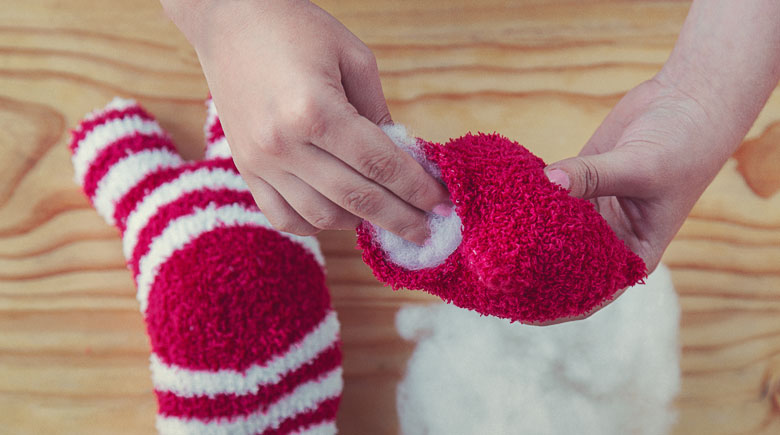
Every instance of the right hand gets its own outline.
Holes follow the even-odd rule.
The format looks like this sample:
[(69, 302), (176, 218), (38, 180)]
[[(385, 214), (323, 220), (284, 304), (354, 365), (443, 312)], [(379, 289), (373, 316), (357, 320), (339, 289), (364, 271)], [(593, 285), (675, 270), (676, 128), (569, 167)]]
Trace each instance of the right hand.
[(451, 205), (447, 190), (384, 134), (379, 125), (392, 122), (382, 90), (375, 58), (366, 46), (333, 17), (312, 3), (300, 0), (238, 1), (225, 2), (202, 0), (195, 6), (175, 0), (163, 0), (166, 10), (196, 49), (237, 166), (260, 208), (277, 230), (303, 235), (315, 234), (322, 229), (353, 229), (364, 219), (420, 245), (429, 237), (425, 212), (431, 212), (439, 205)]

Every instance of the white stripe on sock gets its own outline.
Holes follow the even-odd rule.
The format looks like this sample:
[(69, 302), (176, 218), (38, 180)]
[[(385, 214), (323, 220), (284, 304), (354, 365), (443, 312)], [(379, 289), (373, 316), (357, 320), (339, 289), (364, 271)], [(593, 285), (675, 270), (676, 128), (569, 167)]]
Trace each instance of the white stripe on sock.
[(239, 395), (256, 394), (260, 386), (275, 384), (281, 381), (285, 375), (313, 360), (339, 340), (339, 327), (338, 317), (334, 311), (330, 311), (318, 325), (298, 342), (293, 344), (282, 354), (275, 357), (263, 365), (254, 365), (243, 371), (224, 369), (216, 371), (190, 369), (164, 363), (154, 352), (150, 358), (150, 367), (155, 390), (171, 392), (180, 397), (209, 396), (220, 394), (234, 394)]
[(326, 400), (339, 396), (343, 390), (342, 368), (338, 367), (319, 379), (310, 381), (300, 385), (290, 393), (268, 407), (265, 413), (258, 410), (249, 415), (236, 417), (228, 419), (218, 419), (207, 422), (194, 418), (189, 418), (158, 416), (156, 422), (157, 429), (161, 435), (176, 434), (205, 434), (214, 435), (219, 434), (232, 435), (261, 433), (270, 428), (276, 428), (285, 420), (300, 414), (314, 410), (318, 405)]
[(234, 171), (221, 168), (201, 168), (190, 172), (184, 172), (177, 178), (158, 186), (141, 200), (127, 218), (125, 231), (123, 235), (123, 249), (125, 257), (129, 260), (136, 246), (140, 232), (160, 208), (191, 192), (204, 189), (228, 189), (236, 191), (249, 191), (241, 176)]
[(217, 119), (217, 115), (216, 108), (214, 103), (213, 98), (209, 98), (206, 102), (207, 111), (207, 115), (206, 120), (204, 126), (204, 136), (208, 145), (211, 135), (210, 130), (215, 123)]
[(222, 158), (232, 158), (231, 150), (230, 149), (226, 137), (223, 137), (212, 143), (207, 146), (205, 154), (205, 159)]
[(107, 105), (100, 109), (94, 110), (88, 114), (84, 117), (84, 121), (91, 121), (102, 115), (107, 112), (115, 110), (120, 111), (127, 109), (133, 106), (137, 106), (137, 102), (132, 99), (126, 99), (119, 97), (114, 97)]
[(80, 141), (72, 159), (75, 175), (75, 181), (82, 187), (88, 170), (95, 159), (102, 150), (121, 139), (139, 133), (164, 137), (164, 132), (156, 121), (146, 120), (137, 115), (112, 120), (97, 126)]
[[(197, 237), (218, 227), (229, 227), (243, 225), (251, 225), (261, 227), (272, 228), (271, 224), (263, 214), (256, 210), (247, 209), (237, 203), (217, 208), (213, 205), (209, 205), (205, 208), (196, 208), (194, 213), (178, 217), (170, 221), (167, 226), (159, 236), (152, 240), (148, 252), (139, 260), (139, 273), (137, 279), (137, 296), (140, 306), (141, 312), (145, 314), (148, 303), (148, 296), (160, 267), (169, 259), (172, 254)], [(302, 245), (312, 253), (319, 264), (324, 266), (324, 259), (319, 249), (318, 241), (314, 238), (301, 236), (282, 232), (278, 233)]]
[(182, 159), (177, 153), (161, 149), (147, 149), (128, 156), (113, 165), (98, 183), (92, 199), (95, 208), (108, 223), (114, 225), (114, 212), (116, 204), (129, 190), (151, 173), (161, 168), (173, 167), (183, 163)]

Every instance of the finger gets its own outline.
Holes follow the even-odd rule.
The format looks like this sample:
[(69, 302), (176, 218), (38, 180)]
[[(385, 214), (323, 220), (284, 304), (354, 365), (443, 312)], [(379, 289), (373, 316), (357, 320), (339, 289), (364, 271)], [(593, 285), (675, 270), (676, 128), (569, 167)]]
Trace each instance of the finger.
[(622, 112), (615, 108), (608, 114), (586, 143), (578, 155), (582, 156), (605, 153), (613, 148), (623, 133), (625, 126)]
[(380, 126), (392, 123), (392, 119), (389, 112), (383, 91), (375, 56), (362, 42), (358, 41), (355, 47), (345, 51), (340, 60), (341, 80), (348, 101), (357, 109), (358, 113), (373, 123)]
[(272, 180), (277, 191), (297, 213), (314, 227), (318, 229), (343, 230), (350, 229), (354, 230), (360, 223), (361, 219), (340, 207), (293, 174), (283, 172)]
[(317, 186), (321, 193), (337, 205), (354, 215), (367, 220), (409, 241), (422, 245), (429, 235), (426, 216), (424, 212), (406, 203), (389, 191), (376, 183), (364, 177), (346, 164), (328, 153), (313, 145), (306, 148), (296, 175), (310, 186)]
[(313, 235), (319, 232), (319, 229), (315, 227), (299, 215), (291, 205), (268, 183), (262, 179), (252, 175), (247, 176), (243, 176), (258, 206), (274, 228), (279, 231), (305, 236)]
[[(571, 196), (587, 199), (605, 196), (634, 197), (647, 188), (648, 178), (641, 162), (637, 162), (630, 154), (618, 151), (614, 151), (606, 153), (575, 157), (563, 160), (549, 165), (545, 170), (549, 180), (570, 191)], [(655, 174), (656, 178), (661, 174)]]
[(587, 142), (579, 154), (581, 156), (596, 154), (601, 154), (613, 149), (620, 139), (639, 105), (635, 104), (633, 94), (630, 93), (625, 96), (613, 107)]
[(423, 169), (411, 156), (394, 144), (390, 138), (377, 126), (367, 119), (348, 109), (328, 111), (324, 115), (324, 127), (318, 136), (311, 138), (311, 142), (345, 163), (362, 175), (387, 189), (405, 202), (421, 210), (434, 211), (436, 207), (442, 205), (448, 209), (451, 205), (449, 194), (445, 187)]

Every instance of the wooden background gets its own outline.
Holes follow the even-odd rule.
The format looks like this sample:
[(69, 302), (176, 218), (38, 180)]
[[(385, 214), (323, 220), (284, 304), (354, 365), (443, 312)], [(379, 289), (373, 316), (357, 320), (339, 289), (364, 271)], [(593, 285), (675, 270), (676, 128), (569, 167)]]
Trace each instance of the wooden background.
[[(148, 373), (148, 346), (129, 273), (125, 270), (117, 231), (103, 223), (74, 185), (66, 145), (67, 131), (82, 115), (118, 94), (139, 99), (170, 130), (188, 158), (200, 155), (205, 84), (193, 51), (153, 0), (122, 1), (78, 0), (7, 0), (0, 10), (0, 433), (151, 434), (155, 405)], [(549, 161), (575, 154), (621, 94), (657, 72), (670, 51), (687, 9), (687, 2), (587, 1), (400, 1), (332, 0), (320, 2), (376, 52), (392, 114), (422, 137), (441, 141), (469, 130), (498, 131), (520, 141)], [(734, 159), (730, 160), (696, 207), (665, 256), (682, 301), (683, 386), (677, 404), (681, 414), (675, 434), (780, 434), (780, 194), (780, 93), (776, 92)], [(354, 235), (328, 232), (320, 238), (327, 257), (330, 287), (344, 328), (346, 386), (339, 422), (343, 434), (394, 434), (397, 428), (393, 391), (412, 348), (395, 334), (392, 317), (401, 304), (431, 300), (416, 292), (393, 293), (377, 284), (354, 250)]]

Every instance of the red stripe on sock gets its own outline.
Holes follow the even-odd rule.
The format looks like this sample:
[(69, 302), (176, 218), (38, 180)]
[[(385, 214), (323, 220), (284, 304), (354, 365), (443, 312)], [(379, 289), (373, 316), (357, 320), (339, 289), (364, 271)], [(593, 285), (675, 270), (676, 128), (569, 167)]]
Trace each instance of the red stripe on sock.
[(250, 191), (238, 191), (222, 188), (217, 189), (203, 188), (182, 195), (174, 201), (159, 208), (140, 232), (137, 239), (137, 243), (131, 256), (128, 260), (128, 265), (132, 271), (135, 278), (138, 274), (139, 260), (147, 253), (152, 240), (161, 234), (171, 221), (181, 216), (191, 214), (195, 208), (204, 208), (210, 205), (217, 207), (234, 204), (240, 204), (247, 208), (257, 208)]
[(219, 394), (213, 397), (201, 396), (186, 398), (180, 397), (171, 392), (156, 391), (159, 408), (159, 414), (167, 416), (194, 418), (204, 421), (210, 421), (217, 418), (243, 416), (258, 412), (265, 412), (268, 407), (303, 383), (314, 380), (341, 365), (341, 352), (338, 344), (334, 344), (315, 359), (287, 375), (277, 384), (260, 386), (257, 393), (244, 395), (228, 394)]
[(243, 371), (254, 364), (262, 365), (271, 359), (287, 352), (292, 344), (300, 341), (321, 322), (330, 310), (330, 296), (326, 288), (324, 273), (314, 257), (304, 247), (271, 229), (247, 226), (217, 228), (198, 237), (173, 254), (161, 265), (150, 290), (146, 315), (147, 327), (153, 351), (165, 363), (191, 369), (208, 370), (230, 369)]
[(92, 200), (99, 182), (110, 170), (113, 166), (121, 160), (131, 155), (145, 150), (164, 149), (169, 151), (176, 152), (176, 148), (167, 137), (135, 133), (133, 135), (121, 138), (115, 141), (110, 145), (101, 150), (96, 157), (90, 164), (87, 170), (83, 188), (86, 195)]
[(120, 231), (124, 232), (126, 228), (126, 220), (130, 214), (144, 198), (158, 187), (177, 178), (182, 174), (205, 168), (231, 170), (238, 173), (231, 159), (210, 159), (200, 162), (188, 163), (183, 166), (172, 168), (165, 168), (155, 172), (146, 177), (129, 191), (116, 205), (114, 214), (114, 218)]
[(213, 124), (208, 127), (207, 147), (215, 142), (225, 136), (224, 131), (222, 125), (218, 116), (216, 116)]
[(137, 116), (144, 120), (148, 120), (153, 121), (155, 118), (138, 105), (134, 105), (121, 110), (112, 109), (104, 112), (93, 119), (82, 121), (75, 129), (71, 131), (71, 142), (69, 146), (71, 152), (75, 153), (81, 141), (98, 126), (114, 120), (128, 117)]

